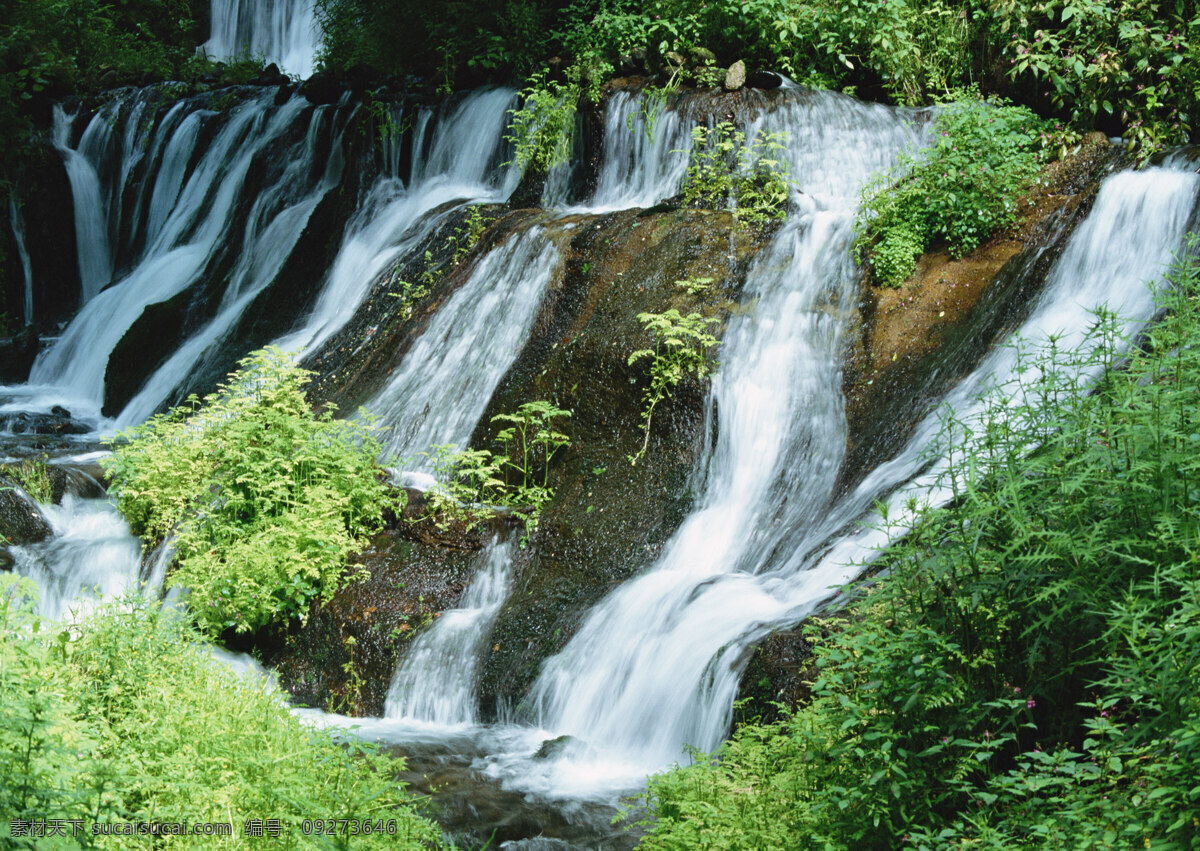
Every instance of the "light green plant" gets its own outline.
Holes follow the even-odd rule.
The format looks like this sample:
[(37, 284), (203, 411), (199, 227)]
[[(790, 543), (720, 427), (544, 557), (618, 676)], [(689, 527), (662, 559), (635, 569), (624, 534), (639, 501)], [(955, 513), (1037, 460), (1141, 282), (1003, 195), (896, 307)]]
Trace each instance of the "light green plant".
[(571, 151), (576, 110), (582, 91), (578, 83), (550, 81), (540, 74), (533, 77), (522, 91), (523, 104), (519, 109), (510, 111), (512, 118), (505, 139), (514, 145), (513, 161), (523, 170), (532, 169), (539, 172), (545, 172), (567, 161)]
[(20, 486), (34, 501), (43, 504), (49, 504), (52, 499), (52, 488), (44, 455), (41, 459), (25, 459), (4, 469), (5, 475)]
[(694, 296), (708, 294), (711, 290), (714, 279), (711, 277), (705, 277), (697, 276), (697, 277), (675, 280), (674, 285), (688, 294)]
[(1041, 144), (1042, 123), (1027, 108), (981, 101), (977, 95), (968, 94), (942, 108), (934, 123), (934, 144), (914, 157), (903, 156), (895, 169), (878, 177), (865, 188), (857, 226), (856, 257), (870, 263), (874, 281), (885, 286), (899, 286), (912, 274), (918, 255), (936, 240), (944, 240), (954, 257), (960, 257), (1016, 221), (1017, 197), (1031, 186), (1045, 154)]
[(541, 511), (553, 496), (549, 483), (550, 461), (559, 449), (568, 443), (568, 437), (557, 430), (556, 421), (571, 417), (570, 412), (543, 400), (523, 404), (513, 413), (495, 415), (490, 422), (505, 425), (495, 437), (502, 450), (495, 453), (488, 449), (459, 450), (453, 444), (437, 445), (424, 455), (430, 459), (438, 485), (430, 494), (430, 514), (444, 526), (450, 521), (462, 522), (469, 529), (491, 516), (497, 506), (513, 507), (525, 527), (525, 540), (536, 529)]
[(684, 317), (677, 309), (672, 308), (663, 313), (641, 313), (637, 317), (654, 340), (653, 348), (637, 350), (630, 354), (627, 363), (631, 366), (641, 360), (650, 359), (650, 383), (643, 395), (643, 409), (641, 415), (644, 432), (643, 444), (637, 453), (628, 457), (633, 466), (642, 458), (647, 450), (654, 408), (671, 394), (676, 386), (688, 375), (705, 378), (709, 372), (708, 354), (718, 341), (708, 330), (719, 321), (693, 312)]
[(315, 416), (302, 391), (311, 374), (297, 367), (291, 356), (271, 347), (248, 356), (216, 392), (124, 432), (112, 440), (113, 454), (103, 462), (113, 481), (110, 491), (135, 533), (155, 540), (174, 533), (176, 556), (169, 584), (190, 588), (189, 604), (199, 623), (210, 632), (255, 630), (272, 622), (305, 619), (312, 600), (328, 600), (346, 580), (345, 559), (378, 527), (386, 498), (376, 462), (380, 449), (369, 420), (334, 420), (330, 412)]
[[(430, 848), (443, 843), (439, 829), (416, 813), (413, 799), (394, 778), (404, 764), (356, 738), (341, 740), (329, 731), (308, 726), (292, 715), (284, 697), (265, 683), (243, 679), (214, 659), (197, 632), (172, 609), (135, 597), (116, 601), (78, 623), (47, 622), (36, 614), (36, 590), (28, 580), (0, 574), (0, 808), (5, 814), (0, 841), (6, 848), (44, 848), (52, 838), (14, 836), (13, 821), (82, 820), (88, 847), (122, 849), (130, 847), (129, 836), (91, 835), (90, 825), (120, 822), (211, 823), (230, 825), (227, 836), (203, 836), (202, 845), (218, 849), (246, 847), (246, 819), (278, 819), (285, 843), (304, 844), (304, 821), (350, 818), (381, 822), (378, 834), (339, 837), (338, 848)], [(155, 848), (193, 848), (198, 842), (193, 836), (157, 836)]]
[(762, 223), (774, 219), (781, 219), (786, 215), (790, 188), (789, 167), (784, 155), (784, 142), (781, 134), (762, 132), (752, 141), (748, 143), (744, 132), (728, 121), (723, 121), (710, 128), (702, 126), (693, 129), (689, 163), (683, 186), (683, 203), (718, 209), (729, 209), (733, 216), (735, 229), (740, 222)]

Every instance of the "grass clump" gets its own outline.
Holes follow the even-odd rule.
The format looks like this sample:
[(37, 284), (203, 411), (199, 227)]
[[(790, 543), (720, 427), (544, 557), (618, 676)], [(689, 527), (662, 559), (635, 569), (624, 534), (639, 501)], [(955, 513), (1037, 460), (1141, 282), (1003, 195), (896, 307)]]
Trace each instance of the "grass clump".
[(251, 631), (272, 623), (305, 618), (312, 600), (328, 601), (345, 581), (345, 561), (379, 525), (386, 497), (376, 460), (381, 449), (369, 423), (335, 420), (329, 411), (315, 416), (302, 391), (311, 374), (298, 368), (291, 356), (272, 348), (251, 354), (214, 394), (188, 403), (116, 436), (112, 455), (103, 462), (113, 481), (110, 491), (136, 534), (157, 538), (175, 534), (176, 560), (170, 583), (190, 589), (189, 603), (200, 625), (210, 633)]
[[(438, 828), (415, 812), (412, 800), (393, 777), (401, 765), (357, 741), (337, 742), (329, 731), (309, 729), (292, 716), (281, 694), (235, 675), (205, 651), (201, 636), (179, 614), (136, 599), (123, 600), (71, 626), (43, 621), (36, 615), (36, 589), (27, 579), (0, 575), (0, 811), (0, 843), (7, 847), (131, 847), (129, 836), (108, 836), (92, 827), (123, 822), (185, 823), (188, 829), (205, 821), (230, 825), (228, 836), (157, 836), (152, 847), (245, 847), (247, 823), (278, 820), (278, 847), (379, 847), (428, 848), (441, 842)], [(304, 823), (327, 819), (383, 820), (381, 835), (307, 836)], [(47, 822), (57, 819), (66, 821), (66, 836), (53, 846), (50, 839), (18, 835), (20, 821)], [(71, 819), (80, 821), (82, 830), (72, 837)]]
[(1189, 261), (1174, 268), (1166, 316), (1120, 364), (1121, 341), (1111, 317), (1102, 316), (1083, 354), (1060, 352), (1053, 340), (1019, 363), (1019, 379), (993, 390), (971, 431), (951, 414), (945, 424), (951, 464), (944, 477), (956, 497), (944, 507), (920, 510), (914, 529), (881, 555), (882, 579), (852, 594), (845, 617), (808, 626), (817, 666), (811, 701), (777, 724), (744, 726), (714, 757), (652, 779), (646, 798), (654, 818), (642, 847), (1013, 848), (1195, 848), (1200, 832), (1200, 605), (1200, 411), (1194, 403), (1200, 380), (1200, 267)]
[(944, 106), (934, 122), (934, 143), (915, 157), (903, 155), (895, 170), (880, 176), (866, 188), (857, 227), (860, 234), (854, 246), (858, 259), (869, 263), (873, 279), (879, 286), (898, 287), (914, 272), (917, 257), (935, 241), (945, 241), (953, 257), (960, 257), (1016, 222), (1017, 196), (1027, 190), (1037, 175), (1042, 161), (1041, 121), (1026, 108), (965, 98)]

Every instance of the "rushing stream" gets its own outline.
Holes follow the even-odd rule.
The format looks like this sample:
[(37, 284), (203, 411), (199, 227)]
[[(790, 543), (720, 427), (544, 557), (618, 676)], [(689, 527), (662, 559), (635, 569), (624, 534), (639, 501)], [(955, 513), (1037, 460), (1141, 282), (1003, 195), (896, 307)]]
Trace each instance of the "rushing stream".
[[(384, 719), (347, 719), (309, 711), (314, 723), (357, 725), (359, 734), (391, 742), (421, 765), (458, 765), (460, 773), (489, 779), (491, 792), (461, 790), (463, 821), (472, 819), (471, 794), (508, 795), (503, 806), (552, 801), (559, 821), (583, 825), (569, 839), (594, 848), (618, 796), (638, 789), (646, 775), (683, 759), (685, 746), (713, 749), (725, 735), (748, 649), (775, 629), (792, 626), (830, 600), (831, 588), (855, 577), (886, 537), (861, 523), (883, 499), (902, 528), (910, 496), (936, 503), (938, 416), (930, 414), (894, 456), (837, 493), (848, 441), (841, 361), (860, 282), (850, 251), (859, 192), (868, 178), (923, 142), (928, 116), (788, 86), (745, 129), (781, 134), (796, 184), (789, 216), (750, 268), (724, 337), (706, 408), (713, 437), (695, 462), (695, 504), (656, 559), (594, 606), (563, 650), (545, 662), (522, 707), (497, 724), (481, 724), (477, 677), (490, 632), (513, 585), (514, 541), (486, 546), (461, 601), (415, 639), (392, 677)], [(447, 215), (467, 203), (505, 203), (521, 179), (503, 139), (514, 92), (485, 89), (442, 108), (415, 110), (410, 168), (402, 170), (394, 148), (378, 171), (353, 182), (347, 129), (358, 106), (317, 106), (267, 90), (217, 110), (203, 98), (183, 98), (164, 108), (165, 88), (122, 91), (86, 123), (59, 108), (53, 135), (72, 187), (81, 287), (79, 313), (38, 358), (27, 385), (0, 389), (0, 413), (66, 406), (98, 436), (141, 421), (180, 397), (210, 356), (232, 344), (235, 328), (303, 245), (305, 230), (340, 192), (353, 198), (310, 304), (275, 342), (289, 350), (315, 352), (350, 322), (380, 275), (416, 253)], [(658, 115), (651, 134), (638, 96), (620, 92), (608, 101), (595, 187), (587, 202), (568, 206), (565, 178), (552, 176), (543, 197), (547, 210), (482, 253), (437, 310), (367, 407), (390, 429), (388, 456), (415, 459), (435, 443), (465, 445), (528, 338), (548, 288), (563, 275), (565, 238), (588, 216), (656, 204), (680, 191), (692, 123), (672, 109)], [(1103, 303), (1135, 325), (1154, 315), (1150, 289), (1181, 245), (1200, 191), (1200, 175), (1165, 166), (1111, 175), (1053, 267), (1017, 334), (1033, 342), (1055, 333), (1064, 349), (1079, 344)], [(109, 503), (68, 495), (61, 506), (42, 507), (54, 534), (47, 542), (15, 548), (15, 568), (38, 581), (46, 613), (58, 616), (93, 593), (109, 597), (137, 584), (140, 548)], [(311, 72), (315, 37), (311, 3), (215, 2), (209, 54), (263, 53), (294, 74)], [(186, 293), (211, 290), (203, 320), (194, 322), (119, 406), (107, 405), (109, 361), (146, 310)], [(945, 398), (969, 424), (979, 390), (1014, 378), (1013, 350), (992, 350)], [(37, 284), (23, 253), (29, 316)], [(161, 558), (147, 572), (157, 585), (166, 566)]]

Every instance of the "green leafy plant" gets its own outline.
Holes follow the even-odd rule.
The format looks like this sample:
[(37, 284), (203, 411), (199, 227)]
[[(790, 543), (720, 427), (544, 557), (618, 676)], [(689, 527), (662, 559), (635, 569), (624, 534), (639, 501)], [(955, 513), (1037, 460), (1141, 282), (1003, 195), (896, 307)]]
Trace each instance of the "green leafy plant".
[(879, 176), (864, 190), (855, 249), (858, 260), (869, 262), (875, 282), (885, 286), (900, 286), (914, 270), (916, 257), (936, 240), (945, 240), (952, 255), (958, 258), (1016, 221), (1017, 197), (1028, 188), (1037, 175), (1044, 151), (1040, 143), (1041, 123), (1029, 110), (1000, 103), (990, 104), (969, 96), (944, 106), (935, 120), (933, 145), (914, 157), (903, 156), (894, 171)]
[(522, 92), (523, 103), (520, 109), (511, 111), (512, 118), (505, 138), (514, 145), (513, 159), (519, 168), (545, 172), (567, 161), (570, 156), (577, 105), (582, 93), (581, 87), (576, 83), (547, 80), (543, 74), (533, 76)]
[(683, 184), (683, 203), (717, 209), (728, 208), (733, 214), (735, 228), (740, 221), (757, 223), (786, 216), (790, 184), (788, 163), (783, 157), (784, 144), (780, 134), (761, 133), (751, 142), (747, 144), (745, 134), (731, 122), (723, 121), (710, 128), (701, 126), (693, 129), (688, 169)]
[[(67, 840), (73, 838), (69, 819), (82, 820), (89, 848), (128, 848), (129, 836), (92, 834), (89, 826), (126, 822), (216, 823), (230, 826), (226, 836), (203, 836), (203, 844), (215, 848), (244, 847), (247, 819), (278, 818), (283, 836), (304, 836), (304, 821), (346, 818), (369, 820), (380, 830), (341, 838), (338, 847), (434, 848), (443, 843), (438, 827), (417, 814), (413, 799), (394, 778), (403, 763), (356, 739), (339, 740), (331, 731), (309, 727), (292, 715), (284, 696), (267, 684), (239, 677), (212, 657), (199, 633), (173, 610), (137, 597), (115, 601), (82, 621), (61, 625), (36, 615), (37, 593), (30, 580), (0, 574), (0, 804), (6, 815), (0, 833), (6, 848), (43, 848), (52, 838), (16, 835), (16, 821), (66, 820)], [(194, 836), (157, 836), (152, 844), (160, 848), (195, 847)]]
[(20, 486), (36, 503), (49, 504), (52, 500), (52, 489), (45, 457), (39, 459), (25, 459), (7, 467), (4, 472), (6, 476)]
[(330, 412), (316, 416), (302, 394), (311, 373), (297, 367), (292, 357), (271, 347), (250, 355), (215, 393), (119, 434), (113, 441), (113, 454), (103, 462), (113, 481), (110, 491), (135, 533), (153, 538), (175, 535), (176, 557), (170, 583), (190, 589), (189, 604), (199, 623), (211, 632), (255, 630), (271, 622), (305, 618), (312, 600), (328, 600), (345, 581), (345, 559), (378, 527), (386, 497), (375, 459), (381, 451), (369, 421), (334, 420)]
[(463, 523), (469, 529), (491, 516), (497, 506), (513, 507), (525, 530), (525, 541), (536, 529), (541, 511), (554, 495), (549, 486), (550, 461), (557, 451), (569, 442), (568, 437), (557, 429), (556, 421), (567, 419), (572, 414), (543, 399), (522, 404), (515, 412), (493, 416), (491, 423), (504, 425), (495, 438), (502, 450), (496, 453), (488, 449), (462, 450), (451, 444), (434, 446), (425, 456), (430, 459), (439, 486), (430, 492), (430, 513), (443, 524), (452, 521)]
[(693, 312), (684, 317), (677, 309), (672, 308), (660, 314), (642, 313), (637, 317), (654, 340), (652, 349), (638, 349), (630, 354), (627, 362), (631, 366), (641, 360), (650, 359), (650, 383), (643, 395), (643, 409), (641, 415), (644, 432), (643, 444), (637, 453), (629, 457), (630, 463), (635, 465), (647, 451), (654, 409), (662, 401), (670, 396), (676, 386), (688, 375), (705, 378), (710, 370), (708, 354), (718, 341), (708, 330), (719, 321)]

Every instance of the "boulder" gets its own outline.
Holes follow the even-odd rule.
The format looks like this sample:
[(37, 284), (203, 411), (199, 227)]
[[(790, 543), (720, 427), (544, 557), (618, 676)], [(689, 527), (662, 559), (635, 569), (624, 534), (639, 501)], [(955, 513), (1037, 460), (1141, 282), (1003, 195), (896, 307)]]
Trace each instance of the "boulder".
[(743, 60), (738, 60), (730, 66), (726, 73), (724, 81), (724, 89), (727, 91), (736, 91), (746, 85), (747, 77), (745, 64)]

